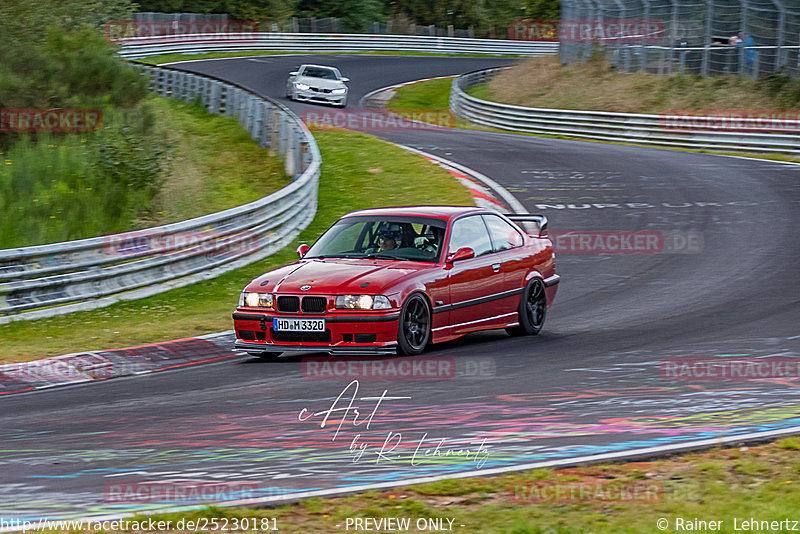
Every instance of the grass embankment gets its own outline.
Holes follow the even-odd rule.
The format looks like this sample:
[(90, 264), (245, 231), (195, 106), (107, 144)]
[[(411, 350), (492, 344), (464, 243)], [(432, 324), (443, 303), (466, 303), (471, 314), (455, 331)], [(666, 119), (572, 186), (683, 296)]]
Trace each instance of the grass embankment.
[[(475, 205), (469, 193), (447, 172), (419, 157), (373, 137), (351, 132), (326, 130), (314, 132), (323, 160), (316, 219), (293, 245), (266, 260), (225, 274), (213, 279), (144, 299), (119, 303), (106, 308), (33, 321), (19, 321), (0, 326), (0, 362), (21, 361), (77, 351), (115, 348), (150, 343), (232, 329), (231, 315), (243, 286), (256, 276), (267, 270), (296, 260), (295, 249), (300, 240), (310, 242), (342, 215), (354, 210), (381, 206), (423, 204), (450, 204)], [(199, 151), (216, 153), (224, 144), (216, 137), (196, 146)], [(240, 151), (228, 146), (224, 159), (236, 170)], [(224, 182), (229, 174), (237, 172), (222, 169), (216, 178)], [(250, 158), (249, 147), (243, 147), (242, 162)]]
[(210, 114), (200, 105), (165, 98), (151, 97), (150, 103), (155, 111), (158, 122), (163, 125), (171, 150), (166, 177), (160, 191), (154, 199), (151, 219), (138, 221), (138, 226), (144, 227), (180, 221), (244, 204), (258, 199), (282, 188), (291, 182), (278, 158), (269, 156), (267, 150), (260, 148), (234, 118)]
[[(64, 241), (122, 232), (183, 220), (247, 203), (279, 189), (290, 182), (277, 158), (269, 157), (266, 150), (260, 149), (234, 119), (208, 114), (203, 107), (170, 99), (148, 97), (136, 111), (128, 110), (104, 114), (104, 124), (100, 131), (81, 134), (54, 135), (40, 134), (36, 142), (25, 137), (4, 154), (0, 152), (0, 205), (7, 216), (0, 221), (0, 249)], [(132, 123), (142, 130), (139, 136), (128, 134)], [(145, 133), (152, 139), (142, 142)], [(153, 124), (140, 125), (143, 120)]]
[(628, 74), (615, 71), (602, 61), (593, 60), (583, 64), (563, 66), (556, 57), (543, 57), (521, 62), (496, 76), (487, 86), (479, 86), (472, 94), (476, 97), (520, 106), (608, 111), (631, 113), (658, 113), (670, 110), (775, 110), (800, 109), (800, 81), (774, 75), (758, 79), (736, 76), (703, 76), (686, 74), (659, 75), (640, 73)]
[[(153, 516), (160, 519), (177, 521), (182, 518), (275, 518), (279, 531), (293, 533), (346, 531), (347, 518), (410, 518), (413, 532), (418, 518), (453, 518), (453, 531), (468, 533), (614, 533), (711, 531), (692, 523), (698, 520), (722, 522), (716, 532), (764, 531), (756, 528), (742, 528), (744, 521), (763, 521), (798, 520), (797, 513), (800, 508), (800, 439), (789, 438), (757, 447), (720, 449), (683, 455), (657, 461), (594, 465), (558, 470), (535, 470), (506, 475), (452, 480), (327, 499), (313, 498), (293, 504), (265, 509), (245, 509), (207, 508), (196, 512)], [(658, 519), (666, 520), (667, 529), (658, 529)], [(393, 532), (377, 529), (371, 532)]]

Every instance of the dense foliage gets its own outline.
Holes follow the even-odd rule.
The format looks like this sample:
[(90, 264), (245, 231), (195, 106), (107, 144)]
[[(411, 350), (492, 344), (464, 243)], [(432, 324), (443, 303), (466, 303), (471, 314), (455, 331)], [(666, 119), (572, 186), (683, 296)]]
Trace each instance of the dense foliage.
[(30, 109), (47, 110), (56, 108), (100, 110), (103, 125), (95, 132), (0, 132), (0, 248), (74, 239), (129, 229), (138, 217), (150, 208), (150, 201), (158, 190), (166, 147), (154, 130), (152, 115), (145, 104), (147, 90), (145, 78), (116, 54), (115, 48), (103, 39), (99, 26), (105, 21), (130, 16), (132, 4), (126, 0), (65, 1), (48, 0), (32, 3), (22, 0), (3, 0), (0, 6), (0, 110)]
[(460, 29), (472, 28), (479, 37), (491, 36), (504, 37), (511, 20), (526, 18), (558, 18), (558, 0), (282, 0), (142, 0), (138, 2), (139, 11), (203, 13), (227, 13), (232, 19), (269, 21), (280, 23), (292, 16), (321, 18), (334, 17), (340, 19), (342, 31), (368, 31), (372, 22), (396, 22), (395, 27), (403, 27), (411, 23), (419, 25), (434, 25), (443, 29), (450, 25)]

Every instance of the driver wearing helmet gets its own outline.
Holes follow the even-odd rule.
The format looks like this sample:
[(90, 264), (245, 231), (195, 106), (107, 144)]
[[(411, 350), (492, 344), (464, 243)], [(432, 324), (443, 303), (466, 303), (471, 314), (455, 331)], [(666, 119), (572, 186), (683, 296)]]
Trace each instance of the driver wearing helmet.
[(396, 231), (391, 231), (387, 230), (380, 233), (378, 239), (378, 243), (380, 251), (385, 251), (392, 250), (397, 248), (397, 240), (398, 236)]

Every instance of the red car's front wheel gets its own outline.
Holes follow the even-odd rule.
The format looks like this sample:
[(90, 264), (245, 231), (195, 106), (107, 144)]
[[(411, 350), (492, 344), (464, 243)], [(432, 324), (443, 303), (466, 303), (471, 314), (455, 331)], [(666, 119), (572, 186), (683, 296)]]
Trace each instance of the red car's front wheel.
[(426, 299), (419, 294), (413, 294), (405, 301), (400, 314), (398, 333), (398, 353), (405, 355), (413, 355), (420, 354), (425, 348), (430, 339), (431, 327), (431, 311)]

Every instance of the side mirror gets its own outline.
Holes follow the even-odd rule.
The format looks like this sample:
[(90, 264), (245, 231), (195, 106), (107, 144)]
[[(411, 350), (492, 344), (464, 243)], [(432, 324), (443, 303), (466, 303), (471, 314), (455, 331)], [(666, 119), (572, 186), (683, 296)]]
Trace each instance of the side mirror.
[(298, 71), (294, 71), (289, 73), (290, 76), (296, 76), (298, 75)]
[(348, 82), (351, 80), (347, 77), (342, 77), (341, 80), (343, 82)]
[(462, 247), (453, 253), (449, 254), (446, 261), (448, 263), (453, 263), (457, 261), (473, 258), (476, 256), (473, 249), (469, 247)]
[(310, 248), (308, 244), (303, 243), (299, 245), (296, 251), (297, 254), (299, 258), (301, 258), (307, 253)]

